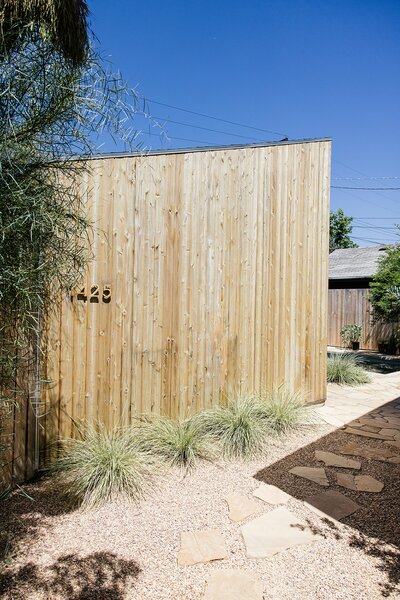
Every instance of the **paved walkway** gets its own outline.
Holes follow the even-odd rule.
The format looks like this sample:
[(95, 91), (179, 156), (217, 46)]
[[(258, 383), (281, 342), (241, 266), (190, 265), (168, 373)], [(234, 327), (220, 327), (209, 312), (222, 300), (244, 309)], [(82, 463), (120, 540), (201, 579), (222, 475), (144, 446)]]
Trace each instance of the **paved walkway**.
[(340, 386), (336, 384), (328, 384), (328, 393), (326, 402), (323, 406), (316, 408), (316, 413), (327, 423), (334, 426), (340, 427), (392, 401), (400, 407), (400, 372), (396, 372), (389, 374), (373, 374), (372, 379), (372, 383), (357, 387), (352, 388)]

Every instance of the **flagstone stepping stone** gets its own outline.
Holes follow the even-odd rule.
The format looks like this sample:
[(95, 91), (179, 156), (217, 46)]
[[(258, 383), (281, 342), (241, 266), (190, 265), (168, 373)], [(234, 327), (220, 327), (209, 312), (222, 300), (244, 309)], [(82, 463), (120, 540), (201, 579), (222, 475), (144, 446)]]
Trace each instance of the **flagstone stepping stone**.
[(354, 491), (358, 491), (357, 490), (353, 475), (348, 473), (337, 473), (336, 475), (337, 483), (338, 485)]
[(393, 418), (389, 418), (387, 424), (390, 428), (400, 431), (400, 418), (396, 418), (392, 417)]
[(375, 448), (363, 446), (360, 446), (354, 443), (350, 443), (338, 449), (338, 453), (339, 452), (346, 455), (359, 456), (364, 458), (386, 462), (396, 463), (400, 464), (400, 456), (394, 451), (389, 448)]
[(271, 556), (278, 553), (295, 546), (314, 542), (323, 538), (319, 535), (314, 533), (308, 525), (289, 511), (287, 508), (282, 506), (275, 509), (252, 520), (241, 527), (241, 530), (246, 548), (247, 556), (253, 558), (261, 558)]
[(228, 555), (224, 539), (222, 535), (219, 531), (211, 529), (191, 531), (181, 532), (181, 545), (178, 557), (178, 566), (187, 566), (226, 558)]
[(320, 516), (324, 517), (328, 516), (336, 520), (340, 520), (352, 514), (361, 507), (352, 500), (340, 492), (333, 490), (329, 490), (319, 494), (311, 496), (305, 500), (305, 503), (308, 508)]
[(380, 430), (380, 434), (383, 435), (391, 436), (396, 438), (398, 436), (399, 432), (397, 429), (390, 429), (384, 428)]
[(325, 469), (321, 467), (314, 467), (300, 466), (292, 468), (289, 472), (300, 477), (302, 477), (323, 486), (329, 486), (329, 482), (326, 475)]
[(400, 440), (396, 440), (392, 441), (386, 441), (383, 443), (400, 449)]
[(288, 502), (291, 498), (291, 496), (282, 490), (275, 486), (270, 484), (263, 484), (255, 490), (254, 489), (253, 495), (258, 498), (269, 504), (274, 505), (284, 504)]
[(359, 418), (359, 422), (364, 425), (374, 426), (379, 427), (379, 426), (384, 427), (388, 425), (388, 422), (384, 419), (380, 417), (375, 417), (372, 416), (368, 417), (361, 417)]
[(337, 473), (337, 483), (341, 486), (351, 490), (356, 491), (378, 493), (382, 491), (384, 484), (380, 482), (372, 477), (368, 475), (359, 475), (355, 476), (351, 474), (343, 473)]
[(249, 498), (245, 495), (236, 493), (232, 493), (225, 498), (229, 508), (229, 518), (235, 522), (239, 522), (251, 516), (260, 510), (259, 504), (254, 500)]
[(355, 476), (355, 480), (356, 486), (358, 491), (378, 493), (381, 492), (384, 487), (384, 484), (376, 479), (369, 475), (359, 475)]
[(348, 434), (376, 439), (382, 440), (386, 440), (394, 438), (393, 437), (392, 435), (388, 435), (380, 433), (373, 433), (359, 429), (348, 427), (346, 427), (343, 431)]
[(381, 427), (375, 426), (366, 425), (362, 425), (361, 428), (362, 431), (366, 431), (372, 433), (378, 433), (381, 431)]
[(315, 451), (315, 456), (316, 460), (324, 462), (326, 466), (331, 466), (343, 468), (356, 469), (361, 469), (361, 462), (343, 457), (330, 452), (320, 451)]
[(215, 570), (209, 577), (205, 594), (204, 600), (263, 600), (263, 587), (260, 581), (253, 575), (243, 570), (231, 569), (224, 569), (222, 570)]

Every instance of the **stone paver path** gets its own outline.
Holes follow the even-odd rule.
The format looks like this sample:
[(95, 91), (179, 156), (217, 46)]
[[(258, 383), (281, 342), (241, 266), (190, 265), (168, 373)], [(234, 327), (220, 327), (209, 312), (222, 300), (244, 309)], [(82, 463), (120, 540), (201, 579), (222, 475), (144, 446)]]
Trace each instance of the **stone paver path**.
[[(379, 494), (386, 483), (377, 480), (363, 470), (361, 459), (375, 460), (400, 465), (400, 372), (387, 375), (373, 375), (373, 383), (356, 388), (346, 388), (335, 385), (328, 385), (328, 398), (324, 406), (316, 407), (315, 412), (319, 419), (336, 427), (341, 427), (348, 436), (349, 442), (331, 452), (324, 450), (315, 450), (315, 460), (336, 471), (330, 473), (331, 481), (344, 488), (355, 492)], [(253, 498), (243, 494), (231, 493), (225, 499), (229, 509), (229, 517), (233, 522), (247, 521), (240, 527), (248, 558), (266, 558), (295, 546), (314, 543), (322, 539), (308, 524), (300, 519), (283, 505), (294, 499), (289, 494), (273, 485), (263, 483), (253, 491)], [(204, 600), (263, 600), (262, 586), (255, 576), (248, 572), (238, 569), (216, 569), (209, 574)], [(178, 564), (184, 566), (227, 558), (228, 552), (223, 535), (213, 528), (199, 531), (182, 532)], [(309, 496), (304, 502), (305, 506), (323, 518), (341, 520), (359, 510), (360, 506), (345, 494), (333, 489)], [(330, 486), (325, 468), (302, 464), (289, 470), (293, 475), (304, 478), (325, 487)], [(264, 510), (260, 500), (270, 506), (259, 516), (252, 518), (256, 513)], [(369, 439), (372, 445), (367, 445)]]
[(263, 600), (263, 588), (260, 582), (255, 576), (248, 572), (236, 569), (225, 569), (215, 571), (211, 574), (208, 580), (206, 592), (204, 598), (206, 600)]
[(259, 503), (245, 495), (236, 493), (233, 493), (226, 497), (229, 509), (229, 518), (235, 522), (239, 522), (244, 520), (251, 516), (260, 511)]
[(315, 453), (315, 457), (317, 461), (324, 462), (326, 466), (332, 466), (341, 468), (352, 469), (361, 469), (361, 462), (344, 457), (330, 452), (316, 450)]
[(310, 509), (323, 517), (327, 516), (337, 520), (343, 519), (345, 517), (350, 515), (360, 508), (360, 506), (352, 500), (343, 494), (334, 490), (330, 490), (316, 495), (311, 496), (304, 501)]
[(257, 558), (261, 558), (271, 556), (289, 548), (302, 544), (308, 544), (322, 539), (320, 536), (311, 531), (310, 527), (304, 522), (293, 514), (285, 507), (278, 507), (242, 526), (241, 529), (248, 557)]
[(286, 504), (291, 498), (291, 496), (282, 490), (277, 487), (273, 485), (263, 483), (261, 486), (254, 490), (253, 495), (258, 498), (269, 504), (274, 505)]
[(321, 467), (298, 466), (291, 469), (290, 472), (295, 475), (312, 481), (322, 486), (329, 487), (329, 482), (326, 475), (325, 469)]
[(178, 557), (178, 564), (181, 566), (195, 565), (194, 564), (224, 559), (228, 556), (224, 538), (219, 531), (210, 529), (204, 530), (181, 532), (181, 546)]
[(337, 473), (337, 483), (341, 486), (354, 491), (359, 491), (366, 492), (377, 493), (381, 492), (384, 487), (383, 483), (378, 481), (374, 478), (368, 475), (361, 475), (355, 476), (351, 474), (347, 473)]

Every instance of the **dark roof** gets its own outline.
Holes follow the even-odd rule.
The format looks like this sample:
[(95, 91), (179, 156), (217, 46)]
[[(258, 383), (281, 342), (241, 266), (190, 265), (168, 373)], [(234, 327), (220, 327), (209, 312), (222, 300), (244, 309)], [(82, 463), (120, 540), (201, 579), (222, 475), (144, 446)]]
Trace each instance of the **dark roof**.
[(252, 143), (224, 145), (204, 146), (180, 148), (149, 150), (127, 151), (103, 153), (96, 153), (92, 155), (79, 155), (72, 157), (75, 159), (124, 158), (123, 157), (171, 154), (190, 153), (195, 152), (218, 151), (238, 149), (248, 148), (252, 148), (299, 144), (319, 142), (331, 142), (333, 138), (327, 137), (321, 138), (311, 138), (292, 140), (270, 141)]
[(347, 279), (372, 278), (377, 270), (378, 260), (383, 254), (386, 246), (377, 246), (375, 247), (354, 248), (342, 249), (338, 249), (332, 252), (329, 257), (329, 279)]

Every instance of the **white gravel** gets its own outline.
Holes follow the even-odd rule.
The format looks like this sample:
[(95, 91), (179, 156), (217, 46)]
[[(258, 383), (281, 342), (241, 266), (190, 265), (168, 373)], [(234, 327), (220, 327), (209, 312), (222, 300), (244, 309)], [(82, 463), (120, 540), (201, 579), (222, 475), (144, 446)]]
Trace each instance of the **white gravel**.
[[(253, 476), (259, 471), (301, 448), (334, 429), (327, 425), (305, 429), (272, 446), (266, 456), (252, 463), (232, 463), (221, 466), (206, 463), (184, 478), (181, 473), (173, 473), (159, 481), (158, 488), (138, 507), (125, 502), (105, 506), (97, 511), (84, 513), (77, 511), (61, 513), (56, 480), (39, 482), (25, 488), (34, 501), (15, 494), (5, 505), (3, 533), (12, 542), (13, 550), (0, 576), (0, 597), (9, 600), (67, 599), (72, 600), (197, 600), (203, 597), (208, 576), (212, 570), (222, 568), (241, 568), (256, 573), (264, 585), (264, 598), (270, 600), (376, 600), (391, 591), (391, 598), (400, 598), (399, 590), (394, 590), (388, 571), (388, 556), (392, 562), (397, 560), (395, 547), (380, 542), (377, 556), (350, 544), (359, 531), (342, 523), (333, 529), (296, 499), (290, 500), (286, 507), (307, 521), (326, 537), (314, 544), (294, 548), (268, 559), (247, 559), (239, 525), (230, 521), (225, 496), (233, 492), (249, 494), (261, 483)], [(180, 531), (212, 527), (221, 531), (229, 551), (229, 559), (188, 567), (177, 567)], [(323, 490), (318, 484), (297, 481), (296, 486), (302, 485), (313, 494)], [(368, 548), (378, 541), (364, 536), (364, 542)], [(275, 508), (257, 500), (265, 512)]]

